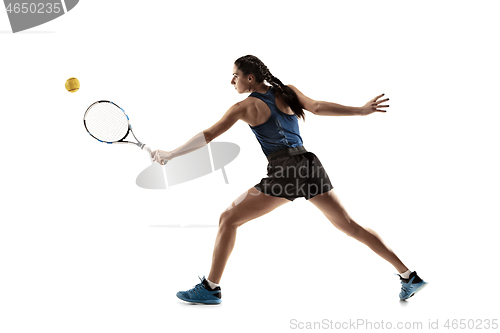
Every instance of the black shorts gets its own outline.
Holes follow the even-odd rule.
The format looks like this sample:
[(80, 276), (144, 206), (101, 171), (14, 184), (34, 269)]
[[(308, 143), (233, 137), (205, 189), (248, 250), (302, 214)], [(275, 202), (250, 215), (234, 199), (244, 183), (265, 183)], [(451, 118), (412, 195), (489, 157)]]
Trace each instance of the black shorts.
[[(291, 156), (282, 154), (277, 157), (273, 157), (269, 158), (267, 177), (262, 179), (259, 183), (253, 186), (258, 190), (268, 195), (285, 198), (291, 201), (299, 197), (303, 197), (307, 200), (317, 195), (330, 191), (333, 187), (327, 174), (317, 156), (311, 152), (305, 152)], [(286, 151), (281, 152), (286, 153)]]

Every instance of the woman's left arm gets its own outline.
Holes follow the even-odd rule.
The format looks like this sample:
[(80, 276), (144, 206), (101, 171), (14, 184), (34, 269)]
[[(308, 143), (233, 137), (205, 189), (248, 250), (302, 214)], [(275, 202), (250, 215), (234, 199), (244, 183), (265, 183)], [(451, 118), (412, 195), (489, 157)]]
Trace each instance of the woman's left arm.
[(157, 150), (152, 152), (152, 158), (158, 163), (162, 164), (176, 157), (186, 154), (203, 147), (232, 127), (236, 122), (244, 116), (246, 109), (242, 103), (237, 103), (230, 108), (219, 121), (209, 128), (197, 134), (183, 145), (174, 150), (170, 151)]

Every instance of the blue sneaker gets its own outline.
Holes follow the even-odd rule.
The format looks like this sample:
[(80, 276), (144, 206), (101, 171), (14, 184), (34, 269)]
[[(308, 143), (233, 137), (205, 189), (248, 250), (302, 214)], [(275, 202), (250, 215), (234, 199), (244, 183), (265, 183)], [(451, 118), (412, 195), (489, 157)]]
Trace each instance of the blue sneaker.
[(177, 292), (176, 296), (180, 299), (187, 302), (209, 304), (221, 304), (221, 288), (217, 287), (214, 289), (210, 288), (204, 276), (203, 278), (198, 278), (202, 281), (192, 289), (185, 291), (181, 291)]
[[(428, 283), (424, 281), (417, 275), (416, 271), (415, 271), (410, 274), (409, 279), (405, 279), (400, 276), (401, 284), (402, 284), (402, 288), (400, 293), (399, 296), (401, 300), (405, 300), (411, 297), (424, 287), (424, 286)], [(395, 274), (398, 275), (400, 274)]]

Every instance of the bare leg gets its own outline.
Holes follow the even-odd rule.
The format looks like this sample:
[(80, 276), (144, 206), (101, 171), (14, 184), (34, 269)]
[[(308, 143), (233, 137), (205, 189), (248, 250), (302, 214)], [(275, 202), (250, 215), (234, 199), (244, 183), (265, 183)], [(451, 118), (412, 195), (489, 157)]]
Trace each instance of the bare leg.
[(270, 196), (263, 193), (253, 187), (239, 197), (222, 213), (220, 217), (218, 233), (216, 239), (213, 254), (212, 265), (208, 279), (213, 282), (218, 284), (222, 276), (225, 266), (234, 247), (236, 236), (236, 232), (237, 228), (246, 222), (266, 214), (289, 201), (288, 199)]
[(386, 246), (378, 234), (372, 230), (359, 225), (353, 220), (350, 217), (333, 191), (334, 190), (318, 195), (308, 200), (321, 210), (334, 226), (349, 236), (354, 238), (366, 245), (376, 253), (394, 266), (400, 274), (408, 270), (408, 269), (390, 248)]

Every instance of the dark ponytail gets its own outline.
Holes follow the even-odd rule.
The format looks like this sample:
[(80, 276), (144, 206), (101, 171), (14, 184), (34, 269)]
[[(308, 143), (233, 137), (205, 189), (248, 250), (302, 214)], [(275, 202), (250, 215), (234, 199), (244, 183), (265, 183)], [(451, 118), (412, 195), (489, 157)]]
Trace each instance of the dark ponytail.
[(247, 55), (236, 59), (235, 64), (240, 71), (245, 75), (253, 74), (258, 84), (265, 80), (275, 88), (277, 92), (281, 93), (281, 95), (286, 104), (290, 107), (296, 116), (305, 120), (305, 115), (301, 104), (295, 92), (289, 87), (285, 85), (277, 78), (271, 74), (269, 70), (260, 59), (252, 55)]

